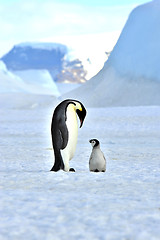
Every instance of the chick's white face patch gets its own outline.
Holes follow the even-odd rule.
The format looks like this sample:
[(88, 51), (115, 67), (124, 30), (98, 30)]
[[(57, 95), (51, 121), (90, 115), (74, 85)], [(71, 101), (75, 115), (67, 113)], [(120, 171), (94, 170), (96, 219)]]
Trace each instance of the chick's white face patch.
[(95, 141), (93, 139), (91, 142), (92, 147), (96, 146), (95, 145)]

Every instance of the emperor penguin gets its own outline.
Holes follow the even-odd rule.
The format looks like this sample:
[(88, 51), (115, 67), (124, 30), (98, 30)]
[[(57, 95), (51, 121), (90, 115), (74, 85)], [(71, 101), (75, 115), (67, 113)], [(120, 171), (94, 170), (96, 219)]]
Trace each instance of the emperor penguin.
[(51, 171), (58, 171), (61, 169), (68, 172), (69, 171), (75, 171), (74, 169), (69, 167), (69, 162), (73, 157), (76, 149), (78, 133), (78, 125), (77, 114), (80, 120), (80, 128), (82, 127), (86, 114), (86, 110), (82, 103), (80, 101), (69, 99), (65, 99), (67, 100), (62, 101), (55, 109), (53, 114), (51, 126), (51, 131), (52, 141), (54, 153), (55, 161)]
[(93, 148), (92, 149), (92, 150), (89, 161), (89, 170), (93, 172), (105, 172), (106, 170), (106, 160), (103, 153), (100, 148), (100, 142), (96, 139), (92, 139), (88, 141), (91, 143), (91, 144)]

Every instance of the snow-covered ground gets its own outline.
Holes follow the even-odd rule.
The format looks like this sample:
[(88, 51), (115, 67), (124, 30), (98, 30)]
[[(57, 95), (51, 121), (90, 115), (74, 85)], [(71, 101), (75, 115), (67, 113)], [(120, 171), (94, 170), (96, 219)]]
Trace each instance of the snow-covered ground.
[(56, 83), (53, 80), (48, 70), (42, 69), (38, 70), (34, 69), (31, 70), (18, 71), (14, 71), (14, 73), (17, 77), (18, 75), (26, 85), (26, 91), (32, 93), (38, 94), (53, 95), (58, 97), (60, 94), (57, 87)]
[(60, 94), (57, 87), (56, 83), (52, 80), (52, 78), (50, 74), (47, 70), (35, 70), (37, 69), (22, 71), (18, 71), (14, 74), (6, 68), (6, 65), (2, 62), (4, 61), (0, 61), (0, 93), (6, 94), (6, 93), (31, 94), (48, 95), (52, 95), (57, 98)]
[[(160, 134), (160, 106), (103, 108), (88, 108), (86, 119), (83, 126), (79, 131), (77, 150), (74, 158), (70, 165), (76, 169), (75, 173), (71, 172), (67, 173), (62, 171), (55, 173), (49, 171), (53, 163), (53, 153), (51, 149), (50, 123), (54, 106), (50, 101), (50, 105), (30, 105), (18, 107), (1, 108), (0, 113), (0, 181), (0, 240), (16, 240), (27, 239), (50, 240), (87, 239), (99, 240), (160, 240), (160, 234), (159, 228), (160, 224), (160, 150), (159, 144)], [(101, 143), (101, 148), (107, 159), (107, 171), (103, 173), (89, 173), (88, 162), (91, 151), (91, 147), (88, 140), (92, 138), (98, 138)]]

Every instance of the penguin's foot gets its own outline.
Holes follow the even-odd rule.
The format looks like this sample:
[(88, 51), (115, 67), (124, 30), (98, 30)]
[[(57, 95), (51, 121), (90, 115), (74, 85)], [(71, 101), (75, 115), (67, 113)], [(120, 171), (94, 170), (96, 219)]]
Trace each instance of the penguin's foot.
[(94, 172), (99, 172), (99, 170), (97, 169), (95, 169)]
[(75, 172), (75, 169), (74, 168), (70, 168), (69, 171), (74, 172)]

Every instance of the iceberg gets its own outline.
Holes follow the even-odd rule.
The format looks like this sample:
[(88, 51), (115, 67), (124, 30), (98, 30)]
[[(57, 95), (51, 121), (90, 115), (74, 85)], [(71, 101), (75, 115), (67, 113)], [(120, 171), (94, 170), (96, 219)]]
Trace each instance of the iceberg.
[(122, 106), (160, 105), (160, 69), (159, 65), (160, 59), (160, 33), (159, 29), (160, 23), (160, 1), (156, 0), (136, 7), (131, 13), (113, 50), (110, 56), (101, 71), (99, 72), (85, 84), (79, 88), (69, 93), (71, 98), (75, 97), (81, 100), (86, 105), (92, 107)]

